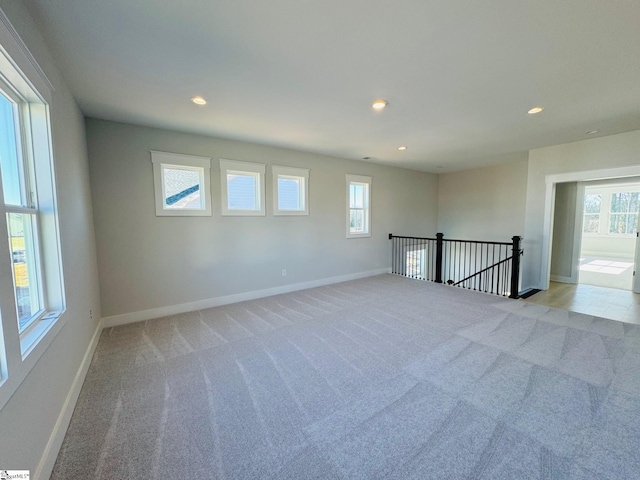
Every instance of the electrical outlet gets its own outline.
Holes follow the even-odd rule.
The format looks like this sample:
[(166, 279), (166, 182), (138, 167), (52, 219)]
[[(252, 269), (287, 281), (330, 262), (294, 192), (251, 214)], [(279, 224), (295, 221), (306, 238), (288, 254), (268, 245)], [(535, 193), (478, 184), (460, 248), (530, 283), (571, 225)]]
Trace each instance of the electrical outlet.
[(93, 313), (91, 309), (89, 310), (90, 318), (91, 319), (93, 319)]
[(287, 276), (287, 271), (286, 269), (282, 269), (282, 276), (285, 277)]

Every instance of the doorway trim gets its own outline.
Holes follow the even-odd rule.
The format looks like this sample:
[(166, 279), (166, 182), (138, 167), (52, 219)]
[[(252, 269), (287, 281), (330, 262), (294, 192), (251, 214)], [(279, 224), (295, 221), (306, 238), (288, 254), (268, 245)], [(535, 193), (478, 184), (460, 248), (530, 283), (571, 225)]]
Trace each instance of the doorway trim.
[(551, 249), (553, 233), (553, 220), (555, 204), (556, 183), (573, 182), (579, 182), (614, 179), (630, 177), (640, 176), (640, 165), (596, 170), (563, 173), (559, 174), (550, 174), (545, 176), (546, 187), (542, 247), (542, 263), (540, 283), (540, 287), (545, 290), (549, 289), (551, 261)]

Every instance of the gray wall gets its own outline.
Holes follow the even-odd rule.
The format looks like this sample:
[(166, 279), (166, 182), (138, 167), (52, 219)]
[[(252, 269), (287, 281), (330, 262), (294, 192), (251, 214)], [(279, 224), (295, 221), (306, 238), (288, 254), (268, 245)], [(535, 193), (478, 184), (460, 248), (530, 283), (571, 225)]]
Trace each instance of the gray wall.
[(575, 235), (575, 225), (577, 190), (577, 182), (557, 183), (554, 211), (554, 218), (552, 244), (551, 263), (550, 274), (560, 277), (564, 277), (566, 281), (572, 276)]
[(449, 238), (494, 241), (508, 241), (515, 235), (523, 236), (527, 177), (527, 167), (526, 154), (524, 154), (525, 159), (513, 163), (439, 175), (438, 218), (438, 230)]
[[(100, 315), (96, 257), (83, 117), (36, 28), (22, 3), (14, 0), (0, 0), (0, 7), (8, 17), (52, 83), (55, 89), (50, 110), (58, 190), (59, 222), (67, 305), (66, 324), (12, 397), (0, 412), (0, 468), (29, 469), (34, 475), (59, 416), (83, 357), (96, 330)], [(89, 318), (89, 309), (93, 309), (93, 319)], [(47, 478), (50, 472), (43, 471), (43, 478)]]
[[(235, 141), (92, 119), (86, 119), (99, 265), (102, 312), (105, 317), (188, 303), (281, 286), (364, 272), (389, 267), (389, 233), (424, 236), (436, 234), (437, 175)], [(306, 168), (310, 169), (310, 216), (273, 217), (270, 174), (266, 182), (267, 215), (263, 217), (221, 217), (219, 158)], [(213, 217), (155, 217), (152, 168), (149, 150), (155, 150), (212, 157)], [(346, 239), (346, 173), (372, 175), (372, 238)], [(280, 276), (282, 268), (287, 268), (287, 277)]]

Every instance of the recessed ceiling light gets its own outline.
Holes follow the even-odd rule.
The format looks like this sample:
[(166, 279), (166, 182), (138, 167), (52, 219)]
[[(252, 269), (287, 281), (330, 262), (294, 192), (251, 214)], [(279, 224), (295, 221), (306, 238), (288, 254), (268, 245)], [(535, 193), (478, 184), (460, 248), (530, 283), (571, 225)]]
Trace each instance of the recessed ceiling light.
[(407, 147), (405, 146), (400, 146), (399, 145), (398, 150), (402, 151), (407, 150)]
[(536, 114), (541, 112), (545, 109), (544, 108), (540, 106), (538, 106), (531, 108), (528, 112), (528, 114)]
[(593, 135), (599, 133), (599, 130), (592, 130), (585, 132), (587, 135)]
[(192, 97), (191, 100), (194, 104), (201, 105), (205, 105), (207, 102), (203, 97), (199, 96), (194, 96), (196, 97)]
[(381, 110), (385, 108), (388, 104), (389, 103), (385, 100), (379, 99), (380, 100), (375, 100), (371, 105), (373, 109), (377, 110)]

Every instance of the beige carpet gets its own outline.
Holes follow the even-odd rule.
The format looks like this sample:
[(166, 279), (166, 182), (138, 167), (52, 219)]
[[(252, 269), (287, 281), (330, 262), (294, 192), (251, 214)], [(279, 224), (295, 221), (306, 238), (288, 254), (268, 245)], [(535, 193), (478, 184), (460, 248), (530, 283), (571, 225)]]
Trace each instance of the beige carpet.
[(463, 479), (638, 479), (640, 462), (640, 327), (441, 285), (389, 275), (381, 276), (108, 329), (102, 335), (51, 478), (56, 479)]

